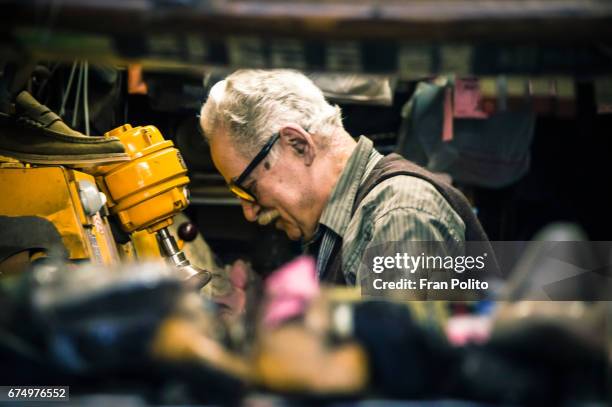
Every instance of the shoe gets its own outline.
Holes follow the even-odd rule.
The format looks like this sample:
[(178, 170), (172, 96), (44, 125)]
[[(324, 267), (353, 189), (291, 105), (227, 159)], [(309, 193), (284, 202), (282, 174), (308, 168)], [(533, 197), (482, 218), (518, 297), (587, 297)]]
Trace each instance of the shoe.
[(114, 137), (99, 137), (87, 136), (68, 127), (58, 115), (37, 101), (27, 91), (22, 91), (16, 98), (16, 116), (11, 116), (0, 113), (0, 155), (16, 158), (26, 162), (40, 164), (64, 164), (69, 165), (108, 164), (130, 160), (129, 156), (125, 153), (125, 149), (120, 140)]

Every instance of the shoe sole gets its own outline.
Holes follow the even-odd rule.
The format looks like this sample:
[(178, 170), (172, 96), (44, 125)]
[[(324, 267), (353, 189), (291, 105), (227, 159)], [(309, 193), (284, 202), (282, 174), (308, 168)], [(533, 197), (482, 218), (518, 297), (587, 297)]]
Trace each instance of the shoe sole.
[(129, 161), (130, 157), (124, 153), (91, 154), (71, 155), (62, 156), (56, 155), (43, 155), (10, 151), (0, 149), (0, 154), (8, 157), (17, 159), (28, 163), (39, 164), (100, 164), (104, 163), (108, 164)]

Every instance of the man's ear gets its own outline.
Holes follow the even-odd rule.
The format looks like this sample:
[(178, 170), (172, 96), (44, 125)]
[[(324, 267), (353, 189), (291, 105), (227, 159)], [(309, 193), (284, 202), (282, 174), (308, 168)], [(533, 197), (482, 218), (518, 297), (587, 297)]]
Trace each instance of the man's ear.
[(316, 147), (312, 135), (305, 130), (300, 126), (296, 124), (287, 124), (279, 132), (281, 142), (298, 156), (303, 158), (306, 165), (310, 166), (314, 160), (316, 153)]

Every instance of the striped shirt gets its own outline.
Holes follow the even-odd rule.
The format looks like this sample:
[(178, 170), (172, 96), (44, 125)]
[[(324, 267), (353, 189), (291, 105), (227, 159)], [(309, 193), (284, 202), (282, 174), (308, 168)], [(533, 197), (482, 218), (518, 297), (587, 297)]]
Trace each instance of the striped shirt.
[(362, 264), (362, 259), (367, 248), (385, 243), (405, 241), (437, 241), (453, 243), (465, 241), (465, 223), (432, 184), (412, 176), (400, 175), (387, 179), (376, 186), (360, 203), (354, 214), (351, 213), (358, 189), (364, 182), (376, 164), (383, 156), (373, 148), (373, 143), (367, 138), (362, 136), (347, 163), (330, 197), (319, 221), (319, 232), (320, 244), (317, 255), (317, 270), (321, 279), (321, 273), (329, 262), (333, 246), (337, 239), (342, 238), (342, 268), (347, 284), (354, 285), (361, 280), (361, 273), (369, 272)]

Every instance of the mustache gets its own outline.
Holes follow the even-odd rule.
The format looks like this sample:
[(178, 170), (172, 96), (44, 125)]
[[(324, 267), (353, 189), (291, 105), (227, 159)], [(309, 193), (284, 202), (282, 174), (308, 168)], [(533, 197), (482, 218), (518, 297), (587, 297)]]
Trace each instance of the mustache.
[(269, 224), (280, 216), (280, 214), (278, 210), (274, 209), (266, 211), (258, 215), (257, 220), (258, 224), (264, 226)]

